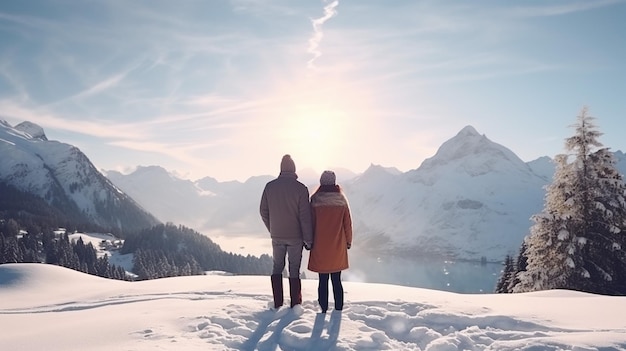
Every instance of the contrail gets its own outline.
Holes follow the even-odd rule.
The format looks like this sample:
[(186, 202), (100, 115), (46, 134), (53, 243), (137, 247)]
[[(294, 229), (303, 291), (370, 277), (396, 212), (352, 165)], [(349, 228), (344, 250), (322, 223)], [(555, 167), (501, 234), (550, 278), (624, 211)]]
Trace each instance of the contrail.
[[(320, 18), (311, 20), (314, 30), (314, 34), (309, 40), (309, 45), (308, 52), (312, 54), (313, 58), (308, 61), (307, 68), (315, 68), (314, 61), (322, 55), (318, 48), (323, 36), (322, 26), (326, 21), (335, 16), (337, 12), (336, 9), (339, 3), (337, 0), (331, 2), (324, 7), (324, 15)], [(324, 1), (328, 4), (328, 0)]]

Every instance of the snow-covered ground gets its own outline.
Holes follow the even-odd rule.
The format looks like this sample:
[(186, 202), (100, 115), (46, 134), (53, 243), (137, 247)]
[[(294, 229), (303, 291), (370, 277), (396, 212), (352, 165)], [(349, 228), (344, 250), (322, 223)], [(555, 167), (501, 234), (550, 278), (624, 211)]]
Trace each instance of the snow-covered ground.
[(422, 350), (437, 351), (460, 350), (626, 350), (626, 297), (605, 297), (563, 290), (511, 295), (461, 294), (391, 285), (345, 282), (346, 304), (343, 311), (329, 310), (328, 314), (320, 314), (316, 301), (316, 279), (303, 280), (303, 309), (268, 310), (271, 294), (269, 277), (214, 275), (169, 278), (137, 282), (116, 281), (92, 276), (57, 266), (42, 264), (2, 264), (0, 268), (0, 341), (1, 350), (82, 350), (374, 350)]
[(103, 242), (112, 243), (119, 242), (123, 243), (124, 241), (110, 234), (106, 233), (87, 233), (78, 232), (67, 235), (70, 241), (76, 241), (81, 237), (86, 246), (90, 242), (96, 250), (97, 256), (100, 257), (106, 255), (108, 256), (109, 263), (118, 266), (123, 267), (130, 275), (135, 275), (131, 273), (133, 265), (133, 254), (120, 254), (118, 250), (113, 248), (109, 245), (104, 244)]

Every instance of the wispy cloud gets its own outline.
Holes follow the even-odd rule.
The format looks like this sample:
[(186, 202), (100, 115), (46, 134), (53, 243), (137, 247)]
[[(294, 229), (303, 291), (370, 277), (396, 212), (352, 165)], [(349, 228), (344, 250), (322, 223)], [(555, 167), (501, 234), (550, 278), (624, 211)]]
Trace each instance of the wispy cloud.
[(196, 143), (198, 142), (184, 144), (168, 143), (161, 143), (153, 141), (116, 140), (108, 143), (110, 145), (121, 147), (131, 150), (154, 153), (172, 158), (190, 165), (200, 164), (206, 161), (199, 157), (195, 157), (193, 151), (196, 150), (200, 150), (208, 148), (218, 144), (217, 142), (207, 143)]
[(98, 94), (109, 89), (114, 87), (123, 80), (127, 73), (121, 73), (105, 79), (86, 89), (72, 96), (70, 99), (80, 99)]
[(322, 55), (321, 51), (319, 49), (320, 43), (324, 35), (322, 27), (323, 27), (324, 23), (337, 14), (336, 7), (340, 4), (336, 0), (331, 2), (324, 7), (324, 16), (319, 18), (311, 20), (313, 27), (314, 31), (313, 36), (309, 39), (309, 43), (308, 52), (313, 55), (313, 58), (308, 61), (308, 68), (315, 68), (314, 61)]
[[(341, 27), (334, 32), (332, 37), (324, 38), (324, 43), (333, 54), (333, 58), (341, 58), (332, 62), (334, 71), (350, 72), (354, 80), (359, 80), (364, 84), (409, 88), (405, 84), (416, 87), (434, 84), (447, 84), (458, 81), (480, 81), (545, 72), (554, 72), (575, 68), (576, 64), (565, 60), (552, 61), (548, 53), (519, 50), (524, 46), (536, 44), (541, 47), (543, 26), (528, 26), (528, 17), (557, 15), (590, 10), (599, 7), (605, 7), (626, 2), (622, 0), (607, 0), (594, 2), (563, 2), (532, 6), (500, 4), (492, 7), (469, 5), (442, 5), (431, 2), (407, 2), (399, 7), (388, 8), (370, 7), (365, 4), (359, 6), (359, 12), (367, 26)], [(317, 55), (310, 61), (311, 65), (321, 55), (317, 49)], [(385, 21), (374, 21), (376, 16), (389, 19)], [(330, 17), (324, 16), (318, 20), (322, 23)], [(319, 34), (317, 40), (321, 40), (322, 28), (318, 28)], [(528, 40), (536, 35), (538, 40)], [(343, 11), (355, 10), (351, 7)], [(551, 35), (560, 36), (559, 32)]]
[[(2, 115), (17, 121), (29, 121), (42, 125), (47, 132), (52, 130), (100, 139), (102, 143), (130, 150), (151, 153), (183, 162), (186, 166), (191, 168), (206, 161), (203, 157), (208, 149), (234, 142), (228, 139), (229, 131), (236, 129), (236, 125), (230, 124), (202, 123), (203, 119), (197, 119), (199, 127), (186, 126), (183, 121), (196, 119), (184, 115), (174, 116), (164, 116), (143, 122), (131, 121), (124, 123), (95, 120), (70, 119), (66, 116), (60, 116), (43, 108), (31, 109), (20, 105), (8, 100), (2, 100), (0, 104)], [(221, 129), (226, 132), (216, 133), (222, 137), (208, 137), (204, 141), (196, 136), (191, 136), (186, 134), (196, 133), (210, 127), (212, 129)], [(178, 134), (180, 141), (176, 142), (169, 134)], [(71, 140), (64, 140), (64, 142), (71, 142)]]
[(12, 100), (0, 100), (0, 111), (6, 116), (18, 121), (30, 121), (38, 124), (47, 129), (54, 129), (71, 132), (79, 134), (108, 139), (119, 138), (128, 138), (139, 139), (147, 137), (141, 129), (133, 128), (128, 128), (128, 125), (116, 123), (106, 123), (106, 121), (71, 119), (66, 116), (60, 116), (48, 110), (40, 108), (29, 108), (19, 104)]
[(230, 0), (234, 11), (250, 13), (257, 15), (259, 17), (269, 17), (277, 14), (281, 15), (290, 16), (296, 14), (298, 11), (293, 7), (291, 2), (288, 1), (283, 5), (266, 1), (267, 0)]
[(594, 9), (613, 5), (626, 3), (624, 0), (598, 0), (594, 1), (573, 1), (557, 5), (546, 4), (542, 6), (520, 6), (513, 8), (513, 12), (516, 16), (525, 17), (541, 17), (558, 16), (578, 12), (586, 11)]
[(5, 80), (8, 84), (9, 88), (16, 92), (16, 100), (21, 101), (27, 101), (30, 99), (28, 91), (21, 80), (15, 76), (15, 72), (12, 68), (10, 62), (2, 62), (0, 65), (0, 81)]

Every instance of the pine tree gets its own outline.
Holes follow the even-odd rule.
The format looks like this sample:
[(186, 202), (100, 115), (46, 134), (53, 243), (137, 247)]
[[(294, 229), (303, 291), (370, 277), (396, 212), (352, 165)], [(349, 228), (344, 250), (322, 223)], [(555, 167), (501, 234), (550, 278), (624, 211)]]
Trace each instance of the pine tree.
[(511, 292), (508, 290), (509, 282), (511, 281), (512, 277), (515, 273), (515, 270), (513, 258), (508, 254), (505, 258), (503, 265), (503, 269), (501, 275), (496, 284), (495, 291), (497, 293), (506, 293)]
[(14, 237), (10, 237), (5, 240), (2, 254), (3, 258), (3, 263), (17, 263), (22, 262), (21, 257), (21, 253), (17, 241)]
[(519, 272), (523, 272), (527, 270), (527, 259), (526, 255), (527, 247), (526, 241), (523, 241), (518, 254), (517, 258), (514, 262), (514, 272), (510, 275), (507, 287), (505, 289), (508, 294), (514, 292), (514, 288), (520, 281), (518, 275)]
[(616, 170), (614, 157), (605, 147), (589, 155), (594, 166), (590, 171), (594, 175), (590, 178), (596, 181), (594, 191), (591, 195), (593, 202), (589, 210), (587, 225), (589, 236), (595, 239), (583, 248), (585, 255), (590, 258), (586, 263), (585, 269), (589, 272), (589, 279), (583, 282), (591, 285), (590, 287), (582, 286), (582, 290), (606, 294), (619, 295), (626, 294), (625, 284), (626, 256), (624, 249), (626, 249), (626, 230), (626, 224), (626, 205), (625, 201), (626, 191), (622, 175)]
[(513, 286), (513, 291), (518, 292), (552, 289), (567, 289), (606, 294), (625, 294), (624, 281), (626, 270), (625, 240), (626, 218), (626, 189), (622, 177), (616, 169), (612, 155), (606, 148), (595, 150), (603, 145), (597, 140), (601, 135), (585, 107), (578, 116), (575, 135), (566, 139), (565, 146), (570, 155), (564, 154), (555, 157), (556, 169), (552, 183), (548, 186), (543, 212), (532, 217), (535, 223), (531, 228), (531, 234), (525, 239), (527, 265), (526, 270), (518, 273), (519, 282)]
[(568, 222), (566, 219), (572, 216), (567, 206), (568, 194), (575, 193), (571, 188), (570, 166), (567, 162), (567, 155), (557, 155), (555, 159), (556, 167), (553, 181), (547, 188), (543, 212), (535, 215), (531, 218), (535, 223), (530, 230), (530, 234), (525, 240), (526, 249), (525, 256), (527, 264), (526, 270), (517, 275), (519, 282), (512, 287), (514, 292), (543, 290), (565, 286), (571, 273), (570, 268), (574, 265), (570, 258), (578, 256), (567, 227)]

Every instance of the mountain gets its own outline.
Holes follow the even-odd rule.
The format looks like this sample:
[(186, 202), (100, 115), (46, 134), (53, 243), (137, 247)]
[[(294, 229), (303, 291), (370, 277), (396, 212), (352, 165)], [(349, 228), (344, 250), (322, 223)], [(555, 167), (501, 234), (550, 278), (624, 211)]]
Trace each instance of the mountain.
[[(419, 167), (404, 173), (394, 168), (373, 164), (362, 174), (337, 171), (338, 178), (348, 197), (352, 211), (355, 230), (355, 254), (361, 250), (377, 253), (391, 252), (411, 257), (442, 256), (458, 259), (500, 261), (508, 254), (515, 255), (531, 225), (530, 217), (543, 209), (544, 186), (551, 182), (554, 166), (550, 157), (545, 157), (526, 163), (507, 148), (478, 133), (473, 127), (467, 126), (440, 147), (433, 156), (423, 161)], [(217, 232), (233, 236), (242, 235), (266, 238), (267, 234), (258, 214), (259, 199), (265, 184), (276, 175), (249, 178), (246, 182), (221, 182), (209, 177), (195, 181), (181, 180), (160, 167), (141, 167), (127, 176), (111, 171), (105, 172), (114, 184), (129, 194), (161, 220), (184, 224), (208, 235)], [(300, 178), (312, 192), (317, 188), (319, 176), (311, 170), (302, 169)], [(626, 156), (618, 150), (615, 154), (618, 168), (624, 173), (626, 169)]]
[(139, 167), (127, 176), (116, 171), (102, 171), (106, 176), (118, 187), (135, 199), (161, 221), (181, 224), (203, 232), (220, 231), (236, 234), (249, 234), (258, 235), (266, 231), (258, 214), (258, 207), (263, 188), (267, 182), (275, 177), (269, 176), (252, 177), (243, 183), (238, 181), (220, 182), (209, 176), (196, 181), (184, 180), (176, 177), (161, 167), (157, 166)]
[(48, 140), (43, 129), (34, 123), (25, 122), (13, 127), (5, 121), (0, 120), (0, 181), (7, 185), (45, 200), (50, 205), (74, 218), (80, 218), (87, 222), (113, 230), (133, 230), (149, 227), (158, 223), (157, 219), (143, 209), (127, 195), (117, 188), (93, 166), (89, 160), (78, 148), (61, 142)]
[(447, 256), (458, 259), (474, 259), (500, 260), (507, 254), (515, 254), (531, 224), (529, 220), (531, 215), (541, 210), (546, 179), (536, 173), (510, 150), (480, 134), (472, 126), (467, 126), (454, 137), (443, 144), (433, 157), (427, 159), (416, 169), (400, 175), (385, 173), (382, 169), (370, 167), (364, 174), (349, 185), (349, 195), (355, 219), (355, 228), (368, 248), (395, 252), (410, 256)]
[(555, 167), (554, 163), (552, 159), (546, 156), (541, 157), (527, 163), (528, 165), (533, 171), (536, 174), (551, 182), (553, 175), (555, 171)]
[(121, 190), (137, 201), (139, 205), (146, 209), (162, 222), (170, 222), (186, 225), (193, 228), (199, 228), (203, 221), (204, 209), (206, 209), (205, 200), (209, 197), (213, 197), (214, 193), (207, 191), (203, 191), (190, 181), (175, 177), (159, 166), (151, 166), (149, 167), (138, 167), (134, 172), (132, 177), (127, 177), (116, 171), (103, 171), (104, 175)]
[[(403, 173), (396, 169), (373, 164), (362, 174), (338, 181), (345, 189), (351, 206), (355, 230), (355, 248), (371, 251), (391, 251), (409, 256), (433, 255), (475, 260), (483, 257), (495, 261), (516, 253), (531, 224), (529, 217), (542, 209), (544, 191), (542, 187), (549, 182), (550, 160), (546, 158), (533, 165), (542, 171), (539, 175), (511, 151), (481, 135), (472, 126), (467, 126), (454, 137), (443, 144), (434, 156), (424, 161), (418, 169)], [(233, 235), (267, 236), (258, 213), (259, 201), (264, 185), (275, 176), (254, 177), (244, 182), (219, 182), (209, 177), (194, 181), (178, 179), (162, 167), (139, 167), (134, 173), (123, 175), (115, 171), (104, 172), (114, 184), (129, 194), (161, 220), (184, 224), (210, 235), (216, 231)], [(303, 168), (304, 180), (312, 193), (317, 187), (318, 176)]]
[[(276, 177), (269, 175), (251, 177), (244, 182), (234, 181), (219, 182), (215, 178), (207, 177), (194, 181), (181, 179), (159, 166), (141, 166), (131, 173), (125, 175), (117, 171), (102, 171), (112, 182), (154, 215), (161, 221), (182, 224), (205, 233), (227, 233), (233, 235), (246, 235), (267, 236), (266, 230), (259, 216), (259, 204), (264, 185)], [(320, 174), (309, 168), (303, 168), (297, 172), (300, 180), (308, 186), (311, 193), (317, 188)], [(355, 173), (343, 168), (334, 168), (339, 182), (355, 177)]]

